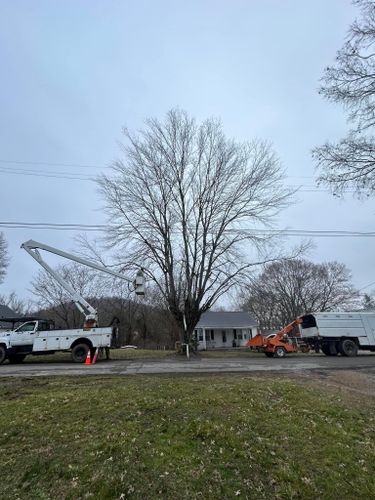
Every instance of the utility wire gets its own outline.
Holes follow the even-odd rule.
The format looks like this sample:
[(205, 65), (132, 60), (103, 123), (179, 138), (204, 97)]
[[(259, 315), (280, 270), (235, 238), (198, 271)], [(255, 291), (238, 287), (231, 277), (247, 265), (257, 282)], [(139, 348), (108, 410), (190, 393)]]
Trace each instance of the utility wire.
[(6, 170), (2, 167), (0, 167), (0, 173), (4, 173), (14, 175), (23, 175), (37, 177), (51, 178), (64, 179), (74, 180), (91, 181), (95, 181), (96, 179), (95, 177), (85, 176), (78, 174), (60, 175), (56, 173), (50, 172), (52, 173), (47, 173), (31, 172), (33, 171), (27, 172), (23, 172), (16, 170), (17, 171)]
[[(72, 172), (60, 172), (46, 171), (31, 169), (24, 169), (5, 167), (0, 166), (0, 174), (22, 175), (38, 177), (49, 178), (86, 181), (97, 181), (97, 177), (83, 174), (76, 174)], [(331, 193), (331, 190), (302, 184), (295, 185), (291, 184), (284, 186), (297, 190), (297, 193)], [(344, 189), (343, 193), (355, 193), (355, 189)], [(106, 169), (110, 167), (102, 167)], [(368, 191), (369, 195), (370, 191)]]
[(375, 284), (375, 280), (374, 282), (372, 282), (363, 287), (358, 290), (359, 291), (361, 291)]
[[(83, 174), (76, 174), (73, 172), (69, 172), (49, 171), (47, 170), (4, 167), (0, 165), (0, 173), (18, 175), (22, 175), (40, 177), (65, 179), (70, 180), (93, 181), (97, 181), (96, 177)], [(73, 168), (105, 169), (109, 169), (112, 167), (108, 165), (92, 165), (76, 163), (64, 163), (35, 161), (24, 161), (0, 159), (0, 164), (28, 165), (47, 166), (53, 166)], [(304, 184), (294, 184), (285, 186), (293, 189), (297, 189), (299, 193), (320, 193), (331, 192), (331, 190), (326, 188), (320, 188), (316, 185), (311, 186)], [(298, 176), (293, 175), (285, 177), (288, 178), (314, 179), (314, 176)], [(344, 193), (356, 193), (355, 189), (348, 188), (343, 190)]]
[(39, 174), (50, 175), (48, 174), (55, 175), (63, 175), (76, 176), (80, 176), (84, 178), (90, 178), (92, 177), (86, 174), (78, 173), (77, 173), (69, 171), (55, 171), (57, 170), (49, 171), (45, 170), (35, 169), (34, 168), (30, 169), (16, 167), (5, 167), (1, 165), (0, 166), (0, 170), (5, 172), (4, 173), (10, 172), (8, 173), (18, 173), (22, 174), (24, 173)]
[(60, 163), (54, 162), (32, 161), (22, 161), (12, 160), (0, 159), (0, 163), (10, 164), (25, 165), (35, 165), (52, 166), (82, 168), (98, 168), (96, 169), (110, 168), (110, 166), (98, 165), (92, 165), (76, 163)]
[[(267, 229), (245, 228), (237, 228), (228, 230), (233, 233), (247, 233), (251, 235), (266, 236), (278, 235), (282, 236), (311, 237), (328, 237), (332, 238), (353, 237), (375, 238), (375, 231), (371, 231), (365, 232), (361, 231), (341, 230), (285, 229)], [(53, 230), (92, 231), (102, 232), (107, 230), (110, 226), (103, 224), (66, 223), (31, 222), (17, 221), (0, 221), (0, 228), (15, 229)], [(123, 224), (123, 229), (131, 229), (130, 224)]]

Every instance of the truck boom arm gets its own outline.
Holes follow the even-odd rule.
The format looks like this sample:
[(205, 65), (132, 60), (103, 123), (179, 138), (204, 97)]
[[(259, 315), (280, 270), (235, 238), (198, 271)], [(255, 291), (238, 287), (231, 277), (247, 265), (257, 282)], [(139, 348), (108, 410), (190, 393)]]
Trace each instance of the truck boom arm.
[[(94, 262), (47, 245), (33, 240), (28, 240), (20, 246), (45, 269), (69, 294), (77, 307), (86, 316), (86, 320), (93, 320), (97, 323), (97, 311), (79, 294), (57, 273), (43, 260), (38, 249), (46, 251), (87, 266), (106, 273), (131, 283), (134, 281), (121, 274), (99, 265)], [(144, 295), (144, 279), (142, 271), (138, 271), (135, 283), (135, 292), (140, 295)]]

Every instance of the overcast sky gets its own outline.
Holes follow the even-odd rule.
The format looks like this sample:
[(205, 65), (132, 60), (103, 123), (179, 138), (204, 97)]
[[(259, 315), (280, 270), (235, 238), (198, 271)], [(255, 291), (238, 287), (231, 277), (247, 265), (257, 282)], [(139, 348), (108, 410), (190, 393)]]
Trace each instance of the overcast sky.
[[(105, 221), (95, 183), (86, 178), (103, 172), (120, 153), (118, 146), (123, 125), (136, 130), (148, 116), (163, 117), (168, 109), (179, 106), (200, 120), (212, 116), (221, 117), (227, 135), (242, 140), (258, 137), (272, 142), (288, 174), (287, 184), (303, 185), (296, 204), (283, 213), (276, 225), (281, 228), (367, 231), (374, 229), (374, 199), (362, 202), (351, 199), (338, 200), (326, 191), (311, 192), (315, 183), (310, 149), (328, 139), (336, 140), (347, 132), (344, 110), (325, 101), (316, 93), (324, 67), (332, 62), (357, 11), (348, 0), (194, 0), (80, 1), (0, 0), (0, 117), (0, 150), (1, 222), (10, 221), (99, 224)], [(21, 229), (3, 229), (9, 244), (11, 262), (6, 280), (0, 287), (0, 294), (14, 290), (23, 298), (39, 267), (19, 246), (30, 238), (67, 250), (74, 248), (73, 232)], [(345, 263), (352, 270), (355, 286), (362, 287), (374, 281), (374, 238), (324, 238), (315, 240), (316, 246), (310, 257), (316, 262), (335, 260)], [(62, 175), (79, 179), (56, 178)], [(299, 240), (295, 238), (289, 244), (297, 244)]]

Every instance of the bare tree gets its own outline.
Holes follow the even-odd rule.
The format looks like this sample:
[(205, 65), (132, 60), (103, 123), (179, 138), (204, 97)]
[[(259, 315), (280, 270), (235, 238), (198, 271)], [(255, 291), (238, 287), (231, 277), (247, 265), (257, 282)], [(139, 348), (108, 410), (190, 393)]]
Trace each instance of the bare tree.
[(17, 296), (17, 295), (14, 291), (7, 295), (0, 295), (0, 304), (8, 306), (11, 310), (20, 315), (24, 315), (30, 312), (31, 308), (31, 301), (26, 301)]
[(173, 110), (168, 113), (164, 122), (154, 119), (147, 120), (145, 128), (136, 135), (124, 129), (126, 142), (123, 146), (124, 160), (115, 163), (112, 176), (102, 176), (98, 182), (105, 199), (108, 216), (108, 242), (129, 258), (122, 263), (128, 268), (141, 264), (160, 291), (171, 313), (184, 334), (185, 340), (189, 340), (200, 315), (236, 284), (242, 281), (255, 264), (249, 256), (254, 249), (258, 249), (261, 242), (251, 229), (270, 223), (275, 215), (288, 204), (289, 194), (282, 184), (283, 174), (278, 159), (267, 143), (259, 141), (238, 143), (225, 137), (219, 121), (211, 119), (199, 125), (183, 111)]
[(365, 293), (363, 296), (362, 302), (361, 305), (361, 309), (369, 311), (374, 311), (375, 309), (375, 299), (374, 292), (370, 292), (372, 293)]
[(299, 316), (316, 311), (327, 311), (355, 307), (358, 295), (351, 283), (351, 276), (345, 265), (335, 262), (320, 264), (315, 264), (306, 260), (297, 259), (295, 260), (285, 260), (266, 265), (262, 273), (251, 283), (242, 299), (242, 307), (256, 317), (262, 328), (270, 329), (284, 326)]
[(0, 284), (2, 283), (4, 279), (6, 274), (6, 270), (9, 262), (7, 247), (7, 243), (6, 241), (3, 233), (0, 233)]
[(341, 194), (346, 188), (352, 188), (358, 193), (368, 193), (375, 190), (375, 140), (373, 134), (373, 130), (375, 122), (375, 2), (367, 0), (356, 0), (352, 2), (359, 7), (361, 12), (361, 18), (354, 21), (350, 28), (345, 42), (342, 48), (338, 51), (335, 65), (326, 68), (320, 93), (328, 100), (343, 105), (349, 114), (348, 119), (354, 126), (347, 137), (336, 143), (327, 142), (323, 145), (313, 150), (313, 156), (321, 172), (317, 182), (330, 186), (335, 194)]

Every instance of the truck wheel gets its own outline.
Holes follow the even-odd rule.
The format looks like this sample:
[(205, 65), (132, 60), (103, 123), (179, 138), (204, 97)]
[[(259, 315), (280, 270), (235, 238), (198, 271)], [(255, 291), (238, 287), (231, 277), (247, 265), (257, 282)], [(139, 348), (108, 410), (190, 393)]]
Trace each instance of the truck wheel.
[(74, 346), (71, 353), (71, 358), (73, 362), (78, 363), (84, 363), (86, 359), (88, 351), (89, 351), (89, 346), (86, 344), (81, 343)]
[(4, 346), (0, 345), (0, 364), (2, 364), (6, 358), (6, 348)]
[(345, 339), (340, 342), (339, 346), (340, 352), (343, 356), (352, 357), (357, 355), (358, 353), (358, 346), (355, 341), (354, 341), (350, 339)]
[(286, 352), (284, 348), (280, 346), (276, 348), (274, 352), (274, 357), (277, 358), (281, 358), (286, 356)]
[(274, 353), (270, 352), (266, 352), (264, 353), (267, 357), (272, 358), (274, 357)]
[(333, 342), (328, 342), (330, 343), (326, 343), (322, 344), (321, 349), (323, 353), (327, 356), (337, 356), (338, 353), (336, 348), (336, 344)]
[(8, 356), (9, 363), (14, 364), (18, 364), (22, 362), (25, 359), (26, 355), (22, 354), (14, 354), (16, 355), (12, 355)]

